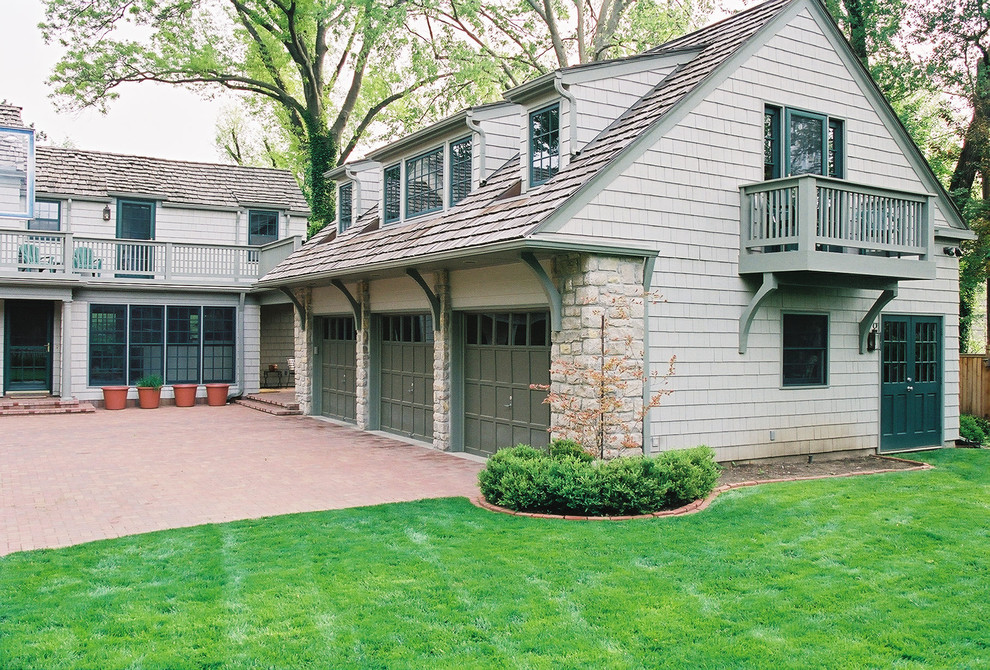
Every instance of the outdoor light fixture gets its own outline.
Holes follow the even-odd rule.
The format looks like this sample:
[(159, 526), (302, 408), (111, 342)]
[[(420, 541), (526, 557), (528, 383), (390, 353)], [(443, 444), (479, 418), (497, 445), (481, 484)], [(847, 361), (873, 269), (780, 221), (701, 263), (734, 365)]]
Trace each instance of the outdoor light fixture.
[(877, 347), (877, 341), (876, 343), (878, 333), (876, 325), (874, 325), (868, 334), (867, 339), (867, 352), (874, 352)]
[(110, 221), (111, 215), (111, 210), (109, 204), (107, 204), (104, 208), (102, 214), (104, 222), (105, 221)]
[(948, 256), (959, 258), (963, 255), (961, 248), (957, 247), (953, 247), (943, 247), (943, 253)]

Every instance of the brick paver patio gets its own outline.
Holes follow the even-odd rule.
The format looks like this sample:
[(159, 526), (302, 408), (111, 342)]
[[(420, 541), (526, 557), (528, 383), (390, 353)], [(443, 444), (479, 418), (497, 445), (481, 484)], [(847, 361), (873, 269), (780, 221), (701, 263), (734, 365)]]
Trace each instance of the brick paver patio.
[(28, 549), (64, 546), (94, 540), (169, 528), (265, 516), (440, 497), (476, 495), (480, 463), (306, 417), (275, 417), (233, 405), (223, 407), (163, 408), (152, 410), (99, 411), (93, 414), (57, 416), (17, 416), (0, 418), (0, 555)]

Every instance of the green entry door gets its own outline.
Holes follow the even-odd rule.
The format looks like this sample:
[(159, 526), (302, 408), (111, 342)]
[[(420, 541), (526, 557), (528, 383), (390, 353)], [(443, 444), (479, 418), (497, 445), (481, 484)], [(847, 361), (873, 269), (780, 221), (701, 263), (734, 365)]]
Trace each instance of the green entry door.
[(322, 329), (319, 350), (320, 358), (321, 388), (317, 390), (320, 405), (319, 410), (321, 415), (340, 420), (354, 422), (356, 417), (356, 335), (353, 317), (330, 317), (317, 320), (317, 327)]
[(881, 440), (880, 447), (883, 452), (942, 445), (942, 376), (941, 353), (942, 320), (938, 317), (910, 316), (884, 316), (882, 324)]
[(52, 375), (53, 303), (45, 301), (9, 300), (5, 302), (4, 390), (8, 392), (19, 391), (51, 391)]
[(382, 430), (426, 441), (433, 440), (433, 398), (434, 330), (431, 316), (424, 314), (411, 315), (389, 315), (380, 317), (380, 426)]

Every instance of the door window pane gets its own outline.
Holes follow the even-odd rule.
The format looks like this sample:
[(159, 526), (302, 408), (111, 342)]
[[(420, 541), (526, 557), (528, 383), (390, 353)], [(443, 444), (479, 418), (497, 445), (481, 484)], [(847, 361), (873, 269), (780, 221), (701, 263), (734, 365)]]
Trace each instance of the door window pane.
[(168, 383), (198, 383), (200, 376), (199, 371), (200, 349), (200, 307), (173, 307), (169, 306), (167, 312), (166, 378)]
[(204, 307), (202, 328), (203, 346), (203, 383), (228, 383), (234, 381), (236, 308), (232, 307)]
[(129, 383), (134, 384), (142, 377), (155, 374), (163, 376), (164, 332), (164, 308), (160, 306), (132, 306), (130, 310)]
[(814, 174), (823, 175), (824, 158), (823, 154), (825, 126), (825, 122), (823, 118), (791, 112), (789, 116), (789, 161), (788, 166), (790, 175)]

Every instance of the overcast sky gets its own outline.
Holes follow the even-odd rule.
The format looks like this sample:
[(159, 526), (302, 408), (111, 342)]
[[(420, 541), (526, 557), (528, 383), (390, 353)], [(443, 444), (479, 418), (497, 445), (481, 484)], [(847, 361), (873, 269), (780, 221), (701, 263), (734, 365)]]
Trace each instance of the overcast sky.
[(76, 148), (198, 161), (219, 162), (214, 143), (215, 120), (222, 103), (208, 100), (184, 89), (144, 83), (127, 85), (119, 89), (120, 97), (111, 104), (107, 116), (93, 110), (58, 113), (50, 97), (51, 89), (46, 82), (60, 54), (58, 46), (45, 46), (37, 25), (43, 18), (43, 0), (0, 0), (0, 99), (23, 108), (23, 121), (48, 134), (52, 143), (61, 143), (68, 138)]

